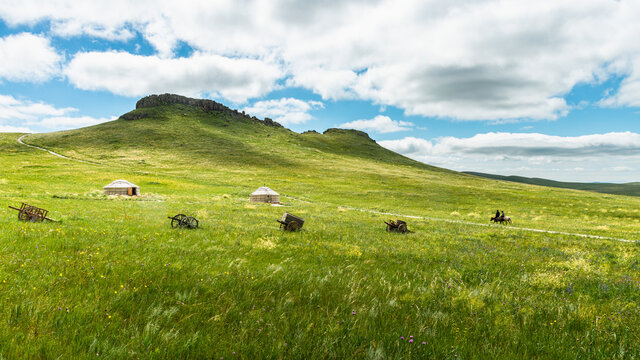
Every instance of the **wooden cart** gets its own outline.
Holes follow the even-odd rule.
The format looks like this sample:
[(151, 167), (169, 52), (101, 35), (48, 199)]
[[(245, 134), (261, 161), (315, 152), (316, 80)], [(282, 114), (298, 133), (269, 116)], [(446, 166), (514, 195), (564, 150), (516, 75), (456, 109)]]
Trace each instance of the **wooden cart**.
[(284, 228), (284, 230), (289, 231), (295, 231), (301, 229), (304, 223), (303, 219), (294, 215), (285, 212), (281, 220), (277, 220), (280, 224), (280, 229)]
[(387, 226), (387, 231), (393, 231), (401, 233), (405, 233), (408, 232), (407, 225), (405, 221), (399, 220), (395, 221), (391, 220), (388, 222), (384, 222)]
[(38, 222), (42, 222), (45, 220), (55, 222), (55, 220), (47, 217), (48, 211), (44, 209), (24, 203), (21, 203), (20, 209), (12, 206), (7, 206), (10, 208), (19, 211), (18, 217), (21, 221)]
[(199, 225), (198, 221), (195, 217), (187, 216), (183, 214), (179, 214), (167, 218), (171, 219), (171, 228), (180, 228), (197, 229)]

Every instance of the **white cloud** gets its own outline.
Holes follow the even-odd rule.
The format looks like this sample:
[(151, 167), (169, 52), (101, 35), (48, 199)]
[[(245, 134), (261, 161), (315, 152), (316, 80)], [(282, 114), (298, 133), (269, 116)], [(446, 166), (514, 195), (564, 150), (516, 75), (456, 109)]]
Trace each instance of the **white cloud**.
[(614, 166), (616, 167), (612, 167), (610, 170), (614, 171), (623, 172), (634, 171), (635, 169), (629, 166)]
[(41, 36), (25, 33), (15, 34), (0, 38), (0, 80), (5, 79), (11, 81), (19, 81), (40, 82), (48, 80), (60, 72), (60, 63), (63, 58), (51, 45), (49, 40)]
[(19, 99), (6, 95), (0, 95), (0, 132), (25, 132), (54, 131), (94, 125), (115, 119), (115, 117), (107, 118), (95, 118), (88, 116), (69, 116), (70, 113), (79, 111), (73, 107), (59, 108), (45, 103)]
[(32, 133), (31, 129), (27, 128), (28, 127), (12, 126), (0, 125), (0, 133)]
[(318, 109), (323, 108), (323, 103), (315, 101), (306, 101), (293, 98), (282, 98), (277, 100), (267, 100), (257, 102), (251, 106), (243, 109), (246, 113), (260, 117), (268, 117), (284, 125), (297, 124), (305, 123), (314, 117), (308, 112)]
[[(631, 132), (613, 132), (611, 133), (587, 135), (574, 137), (564, 137), (533, 133), (492, 133), (480, 134), (467, 138), (445, 137), (429, 140), (412, 137), (396, 140), (379, 141), (380, 145), (419, 161), (460, 171), (476, 171), (507, 175), (535, 176), (568, 181), (638, 181), (637, 165), (640, 161), (640, 134)], [(602, 169), (609, 169), (617, 173), (613, 173)]]
[(47, 117), (37, 121), (31, 122), (27, 122), (27, 124), (44, 128), (50, 131), (65, 129), (71, 129), (95, 125), (106, 122), (111, 121), (116, 119), (116, 117), (106, 118), (96, 118), (88, 116), (73, 117), (65, 116), (60, 116), (56, 117)]
[(115, 52), (83, 52), (75, 55), (64, 71), (71, 83), (80, 89), (89, 90), (106, 90), (116, 94), (133, 97), (147, 95), (151, 93), (163, 93), (168, 92), (194, 96), (205, 94), (222, 97), (237, 103), (242, 103), (248, 99), (266, 94), (274, 88), (275, 82), (281, 75), (280, 68), (261, 60), (242, 58), (234, 58), (196, 53), (188, 58), (167, 59), (156, 56), (143, 56), (113, 51)]
[(44, 116), (60, 116), (78, 110), (70, 107), (64, 108), (57, 108), (51, 105), (40, 102), (35, 102), (20, 100), (8, 95), (0, 95), (0, 120), (36, 120)]
[(381, 141), (380, 144), (394, 151), (409, 155), (413, 154), (426, 155), (440, 155), (459, 154), (479, 156), (504, 156), (528, 158), (550, 156), (558, 157), (597, 156), (603, 157), (614, 156), (631, 156), (640, 155), (640, 134), (629, 132), (618, 132), (570, 137), (554, 136), (536, 133), (497, 133), (478, 134), (469, 138), (443, 137), (432, 141), (411, 137), (400, 140)]
[[(563, 97), (578, 84), (598, 83), (614, 75), (623, 77), (622, 86), (602, 103), (607, 106), (640, 106), (640, 21), (640, 3), (632, 0), (544, 0), (532, 2), (481, 0), (424, 1), (420, 0), (394, 1), (334, 0), (319, 2), (279, 0), (265, 1), (260, 0), (200, 2), (102, 0), (87, 2), (68, 0), (7, 0), (0, 9), (0, 17), (10, 25), (31, 24), (49, 20), (53, 33), (63, 36), (85, 35), (124, 41), (139, 33), (157, 50), (157, 56), (141, 59), (120, 56), (116, 69), (135, 78), (125, 86), (113, 85), (106, 77), (123, 78), (107, 64), (114, 59), (113, 53), (81, 53), (74, 66), (83, 58), (98, 62), (97, 67), (81, 66), (98, 70), (97, 78), (89, 79), (89, 72), (80, 68), (74, 83), (89, 89), (102, 89), (131, 96), (163, 89), (182, 89), (186, 92), (214, 92), (238, 102), (272, 90), (274, 81), (284, 80), (287, 85), (308, 88), (327, 99), (364, 99), (378, 104), (398, 106), (410, 114), (468, 120), (558, 119), (571, 110)], [(198, 51), (201, 57), (220, 56), (234, 64), (231, 77), (244, 79), (230, 92), (228, 82), (209, 77), (202, 67), (196, 67), (190, 86), (170, 76), (192, 74), (177, 64), (190, 62), (171, 58), (178, 42), (184, 42)], [(282, 71), (273, 71), (270, 66), (250, 66), (248, 73), (240, 71), (240, 59), (266, 64), (281, 63)], [(202, 66), (221, 75), (219, 59)], [(136, 70), (149, 65), (151, 74), (146, 76)], [(244, 76), (258, 77), (253, 83)]]
[(384, 115), (379, 115), (374, 118), (367, 120), (357, 120), (339, 125), (340, 128), (361, 130), (366, 132), (389, 133), (411, 130), (414, 126), (414, 124), (410, 122), (393, 120), (389, 117)]

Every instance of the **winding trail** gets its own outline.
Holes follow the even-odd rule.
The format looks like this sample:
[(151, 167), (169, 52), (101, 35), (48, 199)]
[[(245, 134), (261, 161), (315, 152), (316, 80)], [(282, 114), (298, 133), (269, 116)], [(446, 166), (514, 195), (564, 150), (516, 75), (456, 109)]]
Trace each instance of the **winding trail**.
[(44, 148), (24, 143), (22, 139), (26, 136), (31, 134), (26, 134), (21, 136), (17, 139), (17, 142), (25, 146), (33, 148), (47, 152), (52, 155), (68, 160), (73, 161), (89, 164), (95, 165), (99, 165), (98, 163), (87, 161), (72, 158), (65, 156)]
[[(417, 219), (442, 222), (461, 224), (467, 225), (489, 227), (494, 225), (488, 224), (478, 223), (460, 220), (445, 219), (441, 218), (406, 215), (363, 209), (341, 206), (342, 208), (352, 210), (382, 215), (386, 215)], [(557, 231), (518, 227), (506, 227), (505, 225), (504, 229), (513, 230), (542, 233), (555, 234), (597, 239), (608, 240), (630, 243), (640, 243), (640, 240), (634, 240), (586, 234)]]

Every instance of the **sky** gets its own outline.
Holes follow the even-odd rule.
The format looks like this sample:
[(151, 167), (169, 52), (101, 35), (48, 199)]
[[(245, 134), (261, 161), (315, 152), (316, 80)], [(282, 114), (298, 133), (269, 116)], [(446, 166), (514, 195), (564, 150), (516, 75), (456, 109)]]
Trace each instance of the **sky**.
[(168, 93), (212, 99), (260, 118), (269, 117), (298, 132), (336, 127), (364, 130), (382, 146), (417, 160), (447, 169), (585, 182), (640, 182), (640, 2), (633, 0), (542, 0), (538, 1), (478, 0), (340, 0), (306, 1), (278, 0), (181, 1), (149, 0), (126, 1), (24, 0), (0, 0), (0, 132), (45, 132), (72, 129), (110, 121), (133, 109), (138, 98), (151, 94)]

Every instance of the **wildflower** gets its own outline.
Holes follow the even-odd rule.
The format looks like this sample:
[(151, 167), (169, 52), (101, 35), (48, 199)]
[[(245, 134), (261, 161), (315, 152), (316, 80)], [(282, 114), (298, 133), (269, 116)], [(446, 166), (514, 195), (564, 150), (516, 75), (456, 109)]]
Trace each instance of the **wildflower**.
[(411, 339), (410, 338), (409, 343), (413, 343), (413, 339)]
[(355, 311), (352, 311), (352, 315), (355, 315)]
[(404, 336), (401, 336), (400, 339), (403, 340), (404, 340)]
[(426, 345), (426, 342), (424, 341), (423, 340), (422, 345)]

